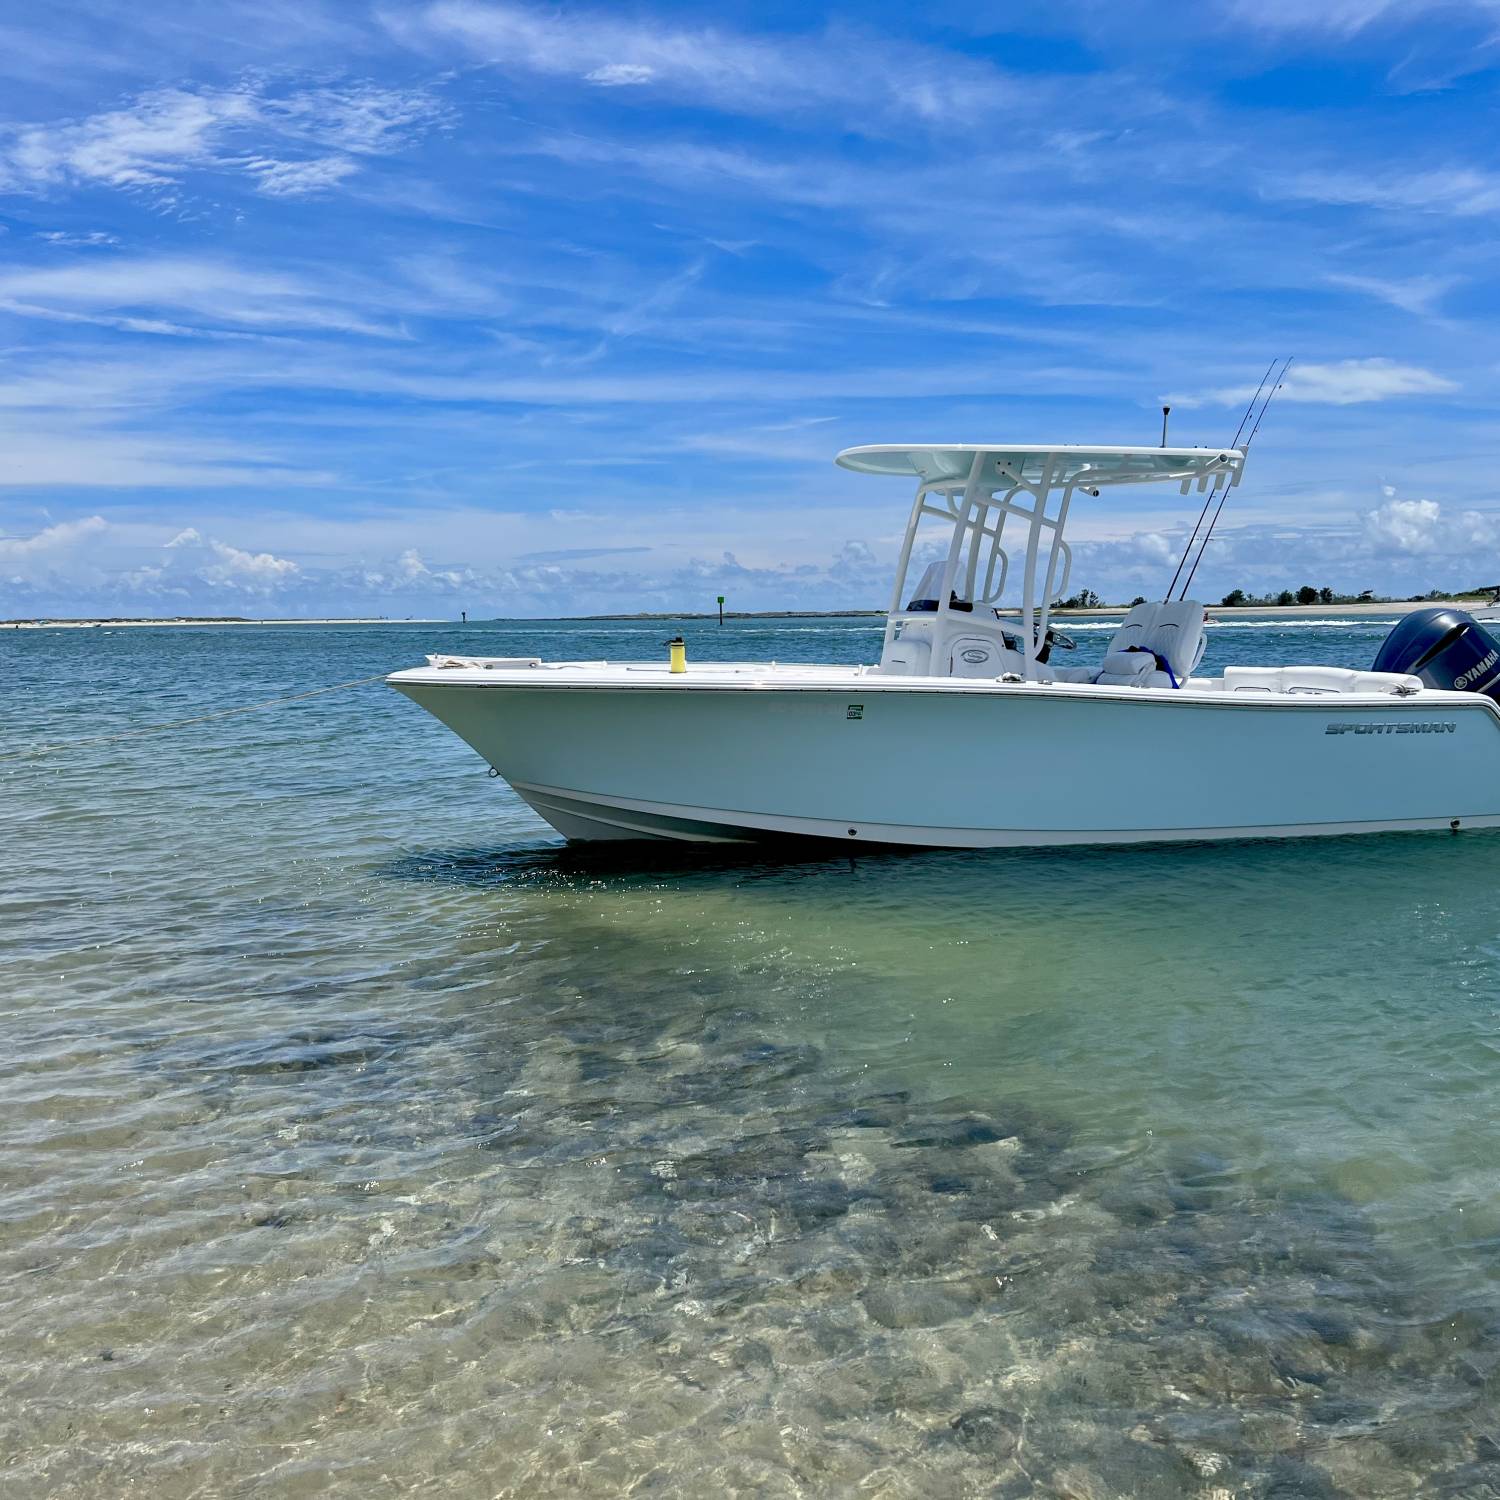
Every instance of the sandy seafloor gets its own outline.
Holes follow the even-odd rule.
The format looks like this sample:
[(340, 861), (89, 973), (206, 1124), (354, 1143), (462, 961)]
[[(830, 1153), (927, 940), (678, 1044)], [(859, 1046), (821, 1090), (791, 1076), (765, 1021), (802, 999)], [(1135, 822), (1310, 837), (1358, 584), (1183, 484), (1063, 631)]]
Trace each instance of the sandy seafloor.
[[(390, 690), (378, 685), (211, 725), (0, 764), (0, 1491), (6, 1496), (1203, 1496), (1487, 1496), (1500, 1490), (1500, 837), (1447, 835), (1058, 853), (595, 857), (568, 851), (448, 732)], [(127, 729), (410, 664), (430, 650), (619, 658), (660, 653), (660, 623), (35, 631), (0, 634), (5, 710), (0, 752)], [(1311, 660), (1368, 665), (1385, 624), (1330, 615), (1327, 623), (1247, 620), (1212, 628), (1209, 662)], [(866, 659), (876, 621), (777, 621), (689, 627), (694, 658)]]

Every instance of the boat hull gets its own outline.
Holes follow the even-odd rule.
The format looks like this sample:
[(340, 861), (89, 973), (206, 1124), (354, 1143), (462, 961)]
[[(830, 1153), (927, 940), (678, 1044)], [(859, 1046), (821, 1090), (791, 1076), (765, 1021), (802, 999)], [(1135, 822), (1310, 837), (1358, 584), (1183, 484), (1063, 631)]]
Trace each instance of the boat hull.
[(1016, 847), (1323, 835), (1500, 826), (1500, 711), (1478, 695), (1424, 692), (1409, 699), (1367, 696), (1234, 700), (1202, 694), (1024, 685), (894, 684), (871, 678), (820, 685), (700, 685), (443, 681), (440, 672), (412, 672), (390, 681), (460, 735), (552, 826), (572, 840), (664, 839), (711, 843), (803, 838), (930, 847)]

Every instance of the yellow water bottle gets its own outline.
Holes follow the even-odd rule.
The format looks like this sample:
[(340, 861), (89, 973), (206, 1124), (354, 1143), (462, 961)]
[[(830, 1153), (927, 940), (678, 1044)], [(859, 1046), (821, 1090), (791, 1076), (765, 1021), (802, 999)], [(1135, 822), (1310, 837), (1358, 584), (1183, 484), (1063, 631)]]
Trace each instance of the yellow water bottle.
[(669, 671), (673, 674), (686, 673), (686, 648), (684, 639), (679, 636), (674, 638), (667, 643), (669, 651)]

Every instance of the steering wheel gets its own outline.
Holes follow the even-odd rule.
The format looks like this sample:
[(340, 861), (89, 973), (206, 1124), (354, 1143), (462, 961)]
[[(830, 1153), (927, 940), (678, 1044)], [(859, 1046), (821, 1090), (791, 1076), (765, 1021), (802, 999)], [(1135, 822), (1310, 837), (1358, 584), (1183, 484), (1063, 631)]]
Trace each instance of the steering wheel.
[(1054, 648), (1069, 650), (1076, 649), (1077, 643), (1073, 638), (1048, 626), (1035, 657), (1039, 663), (1047, 663)]
[[(1049, 626), (1042, 639), (1035, 658), (1040, 662), (1046, 663), (1054, 647), (1069, 650), (1077, 649), (1077, 643), (1072, 637)], [(1001, 631), (1007, 648), (1018, 653), (1022, 653), (1021, 637), (1008, 631)], [(1001, 618), (1000, 613), (997, 609), (994, 613), (997, 619)]]

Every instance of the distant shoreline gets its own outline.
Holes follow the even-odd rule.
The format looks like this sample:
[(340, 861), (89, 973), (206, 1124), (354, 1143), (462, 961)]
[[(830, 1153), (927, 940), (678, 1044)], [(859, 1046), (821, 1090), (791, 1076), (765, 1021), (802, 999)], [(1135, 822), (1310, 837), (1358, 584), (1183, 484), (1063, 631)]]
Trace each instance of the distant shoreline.
[[(1210, 619), (1258, 616), (1295, 618), (1372, 617), (1403, 614), (1427, 607), (1450, 606), (1472, 611), (1488, 607), (1483, 600), (1457, 598), (1444, 600), (1364, 601), (1351, 603), (1278, 606), (1205, 606)], [(718, 615), (708, 612), (608, 614), (558, 618), (576, 623), (633, 622), (716, 621)], [(810, 618), (816, 619), (885, 617), (886, 610), (724, 612), (724, 620)], [(1127, 613), (1130, 606), (1122, 604), (1084, 609), (1053, 609), (1050, 617), (1072, 619), (1117, 618)], [(1001, 615), (1019, 617), (1019, 609), (1004, 608)], [(521, 618), (513, 623), (526, 623)]]
[(13, 619), (0, 621), (0, 629), (67, 629), (169, 627), (268, 626), (305, 625), (312, 626), (351, 625), (427, 624), (440, 625), (454, 622), (437, 619), (374, 617), (355, 617), (307, 619), (293, 618), (195, 617), (165, 617), (161, 618), (55, 618)]
[[(315, 619), (222, 617), (15, 619), (0, 621), (0, 630), (244, 627), (379, 625), (425, 625), (462, 628), (489, 624), (524, 625), (548, 622), (575, 623), (623, 623), (716, 622), (719, 616), (712, 612), (655, 612), (580, 616), (492, 617), (464, 621), (438, 618), (332, 617)], [(1218, 620), (1253, 616), (1279, 618), (1372, 618), (1403, 615), (1422, 608), (1446, 605), (1474, 612), (1489, 607), (1480, 599), (1446, 599), (1279, 606), (1206, 606), (1208, 618)], [(724, 621), (800, 619), (884, 619), (885, 609), (829, 610), (725, 611)], [(1053, 619), (1107, 619), (1120, 617), (1130, 608), (1124, 604), (1083, 609), (1053, 609)], [(1002, 615), (1019, 617), (1019, 611), (1007, 609)]]
[[(723, 611), (722, 619), (727, 620), (760, 619), (816, 619), (882, 617), (888, 612), (883, 609), (840, 610)], [(582, 623), (603, 622), (651, 622), (681, 620), (694, 621), (716, 621), (720, 618), (717, 612), (637, 612), (592, 615), (554, 617), (562, 621)]]

